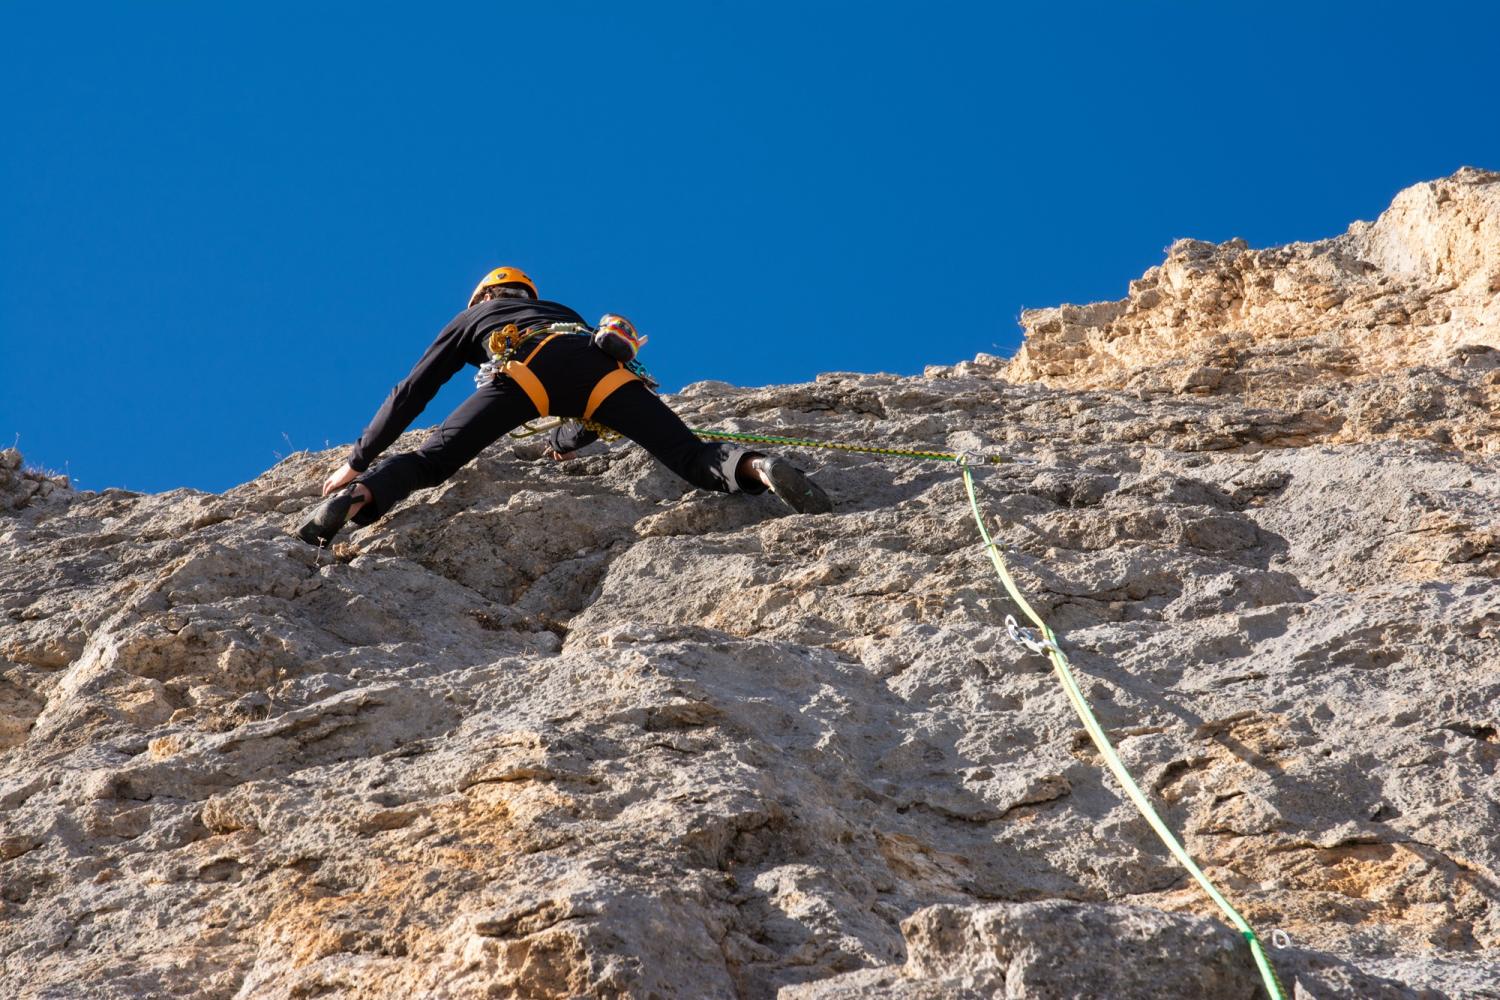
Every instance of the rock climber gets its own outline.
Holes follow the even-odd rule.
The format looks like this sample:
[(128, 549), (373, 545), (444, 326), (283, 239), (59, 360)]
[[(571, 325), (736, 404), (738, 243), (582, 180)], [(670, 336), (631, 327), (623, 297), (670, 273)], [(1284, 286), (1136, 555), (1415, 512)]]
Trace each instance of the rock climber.
[[(364, 526), (376, 522), (413, 491), (442, 483), (503, 435), (529, 420), (550, 414), (588, 422), (559, 427), (551, 439), (548, 455), (561, 460), (597, 436), (592, 426), (603, 426), (633, 440), (683, 479), (700, 488), (727, 493), (773, 493), (798, 513), (827, 513), (833, 506), (826, 493), (784, 458), (699, 439), (652, 390), (633, 361), (635, 348), (643, 341), (624, 318), (607, 315), (596, 331), (568, 306), (538, 298), (536, 285), (522, 270), (507, 266), (491, 270), (477, 285), (466, 308), (443, 329), (408, 374), (393, 389), (343, 463), (323, 482), (323, 499), (296, 529), (299, 537), (312, 544), (328, 544), (349, 520)], [(412, 423), (443, 384), (467, 364), (480, 366), (476, 391), (415, 449), (372, 463)]]

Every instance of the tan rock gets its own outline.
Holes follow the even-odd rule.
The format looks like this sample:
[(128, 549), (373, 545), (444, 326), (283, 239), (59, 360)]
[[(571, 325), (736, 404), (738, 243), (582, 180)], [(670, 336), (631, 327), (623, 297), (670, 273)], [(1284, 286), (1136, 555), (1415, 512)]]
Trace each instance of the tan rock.
[[(1177, 394), (1206, 394), (1233, 389), (1250, 405), (1286, 409), (1295, 393), (1310, 384), (1382, 379), (1394, 386), (1414, 367), (1461, 367), (1500, 349), (1500, 174), (1465, 168), (1451, 177), (1405, 189), (1375, 223), (1355, 223), (1343, 237), (1254, 251), (1237, 239), (1218, 246), (1188, 239), (1174, 242), (1164, 262), (1132, 283), (1123, 301), (1028, 311), (1021, 316), (1027, 339), (1004, 373), (1010, 380), (1082, 389), (1136, 386)], [(1444, 442), (1486, 453), (1495, 446), (1493, 415), (1500, 400), (1490, 385), (1475, 394), (1471, 413), (1482, 418), (1481, 432), (1471, 433), (1444, 415), (1419, 417), (1397, 405), (1386, 424), (1365, 419), (1331, 438), (1363, 440), (1392, 433), (1413, 436), (1444, 432)], [(1231, 359), (1209, 360), (1232, 344)]]

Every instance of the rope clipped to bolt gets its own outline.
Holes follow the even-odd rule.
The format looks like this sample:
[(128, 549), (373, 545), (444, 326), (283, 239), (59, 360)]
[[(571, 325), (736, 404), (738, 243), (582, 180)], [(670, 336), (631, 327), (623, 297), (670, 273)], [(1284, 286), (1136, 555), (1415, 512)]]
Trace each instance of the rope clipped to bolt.
[(970, 465), (960, 461), (962, 475), (979, 532), (1002, 585), (1011, 599), (1034, 624), (1035, 628), (1020, 627), (1013, 616), (1007, 616), (1005, 624), (1011, 638), (1032, 652), (1047, 654), (1057, 677), (1090, 737), (1117, 781), (1175, 859), (1195, 880), (1246, 940), (1271, 1000), (1286, 1000), (1287, 995), (1260, 940), (1251, 926), (1222, 894), (1187, 852), (1125, 767), (1079, 686), (1057, 636), (1023, 596), (1010, 573), (1001, 548), (992, 538), (984, 522)]

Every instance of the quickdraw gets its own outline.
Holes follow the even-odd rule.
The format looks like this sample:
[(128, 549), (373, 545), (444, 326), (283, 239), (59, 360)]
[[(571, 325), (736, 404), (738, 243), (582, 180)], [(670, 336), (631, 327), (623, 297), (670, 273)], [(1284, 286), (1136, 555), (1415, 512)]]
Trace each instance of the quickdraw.
[(1013, 616), (1007, 615), (1004, 623), (1008, 636), (1012, 641), (1034, 653), (1048, 653), (1057, 648), (1054, 641), (1043, 637), (1036, 629), (1020, 627)]

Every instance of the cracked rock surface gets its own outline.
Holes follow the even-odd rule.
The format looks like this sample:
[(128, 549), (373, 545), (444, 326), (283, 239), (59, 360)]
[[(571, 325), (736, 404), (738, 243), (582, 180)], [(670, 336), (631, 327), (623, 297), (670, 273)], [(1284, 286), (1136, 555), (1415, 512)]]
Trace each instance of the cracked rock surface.
[[(692, 492), (632, 445), (597, 446), (565, 464), (517, 461), (505, 443), (326, 553), (287, 535), (340, 453), (299, 454), (224, 495), (19, 487), (20, 456), (0, 458), (0, 995), (24, 997), (641, 997), (747, 998), (1263, 996), (1249, 953), (1112, 782), (1044, 660), (1007, 640), (999, 590), (953, 467), (832, 452), (795, 453), (837, 503), (832, 515), (791, 515), (774, 500)], [(1381, 221), (1341, 238), (1321, 307), (1303, 291), (1319, 247), (1172, 249), (1212, 270), (1254, 253), (1255, 306), (1215, 313), (1197, 292), (1180, 303), (1186, 329), (1231, 338), (1239, 365), (1222, 376), (1183, 377), (1205, 340), (1153, 326), (1154, 354), (1116, 351), (1097, 365), (1035, 324), (1022, 356), (932, 367), (920, 378), (831, 372), (808, 384), (750, 389), (700, 382), (672, 399), (691, 424), (729, 430), (1003, 454), (1019, 460), (978, 473), (986, 514), (1034, 606), (1056, 628), (1121, 756), (1195, 857), (1264, 937), (1290, 996), (1317, 998), (1489, 997), (1500, 980), (1500, 483), (1491, 426), (1499, 376), (1493, 288), (1461, 268), (1494, 263), (1495, 176), (1469, 171), (1404, 194)], [(1452, 271), (1441, 332), (1384, 311), (1402, 352), (1382, 361), (1329, 316), (1379, 283), (1425, 282), (1431, 260)], [(1455, 212), (1479, 242), (1399, 239), (1400, 223), (1441, 226)]]

